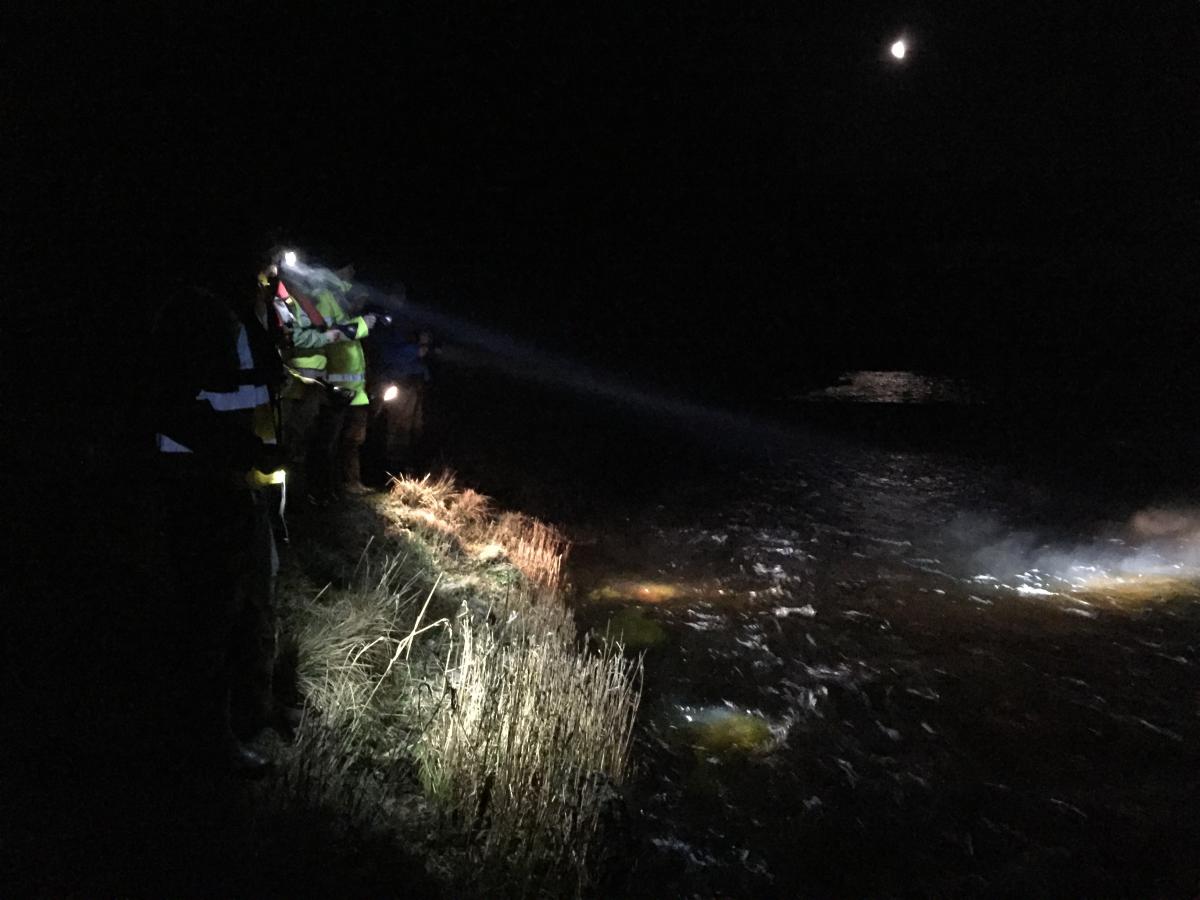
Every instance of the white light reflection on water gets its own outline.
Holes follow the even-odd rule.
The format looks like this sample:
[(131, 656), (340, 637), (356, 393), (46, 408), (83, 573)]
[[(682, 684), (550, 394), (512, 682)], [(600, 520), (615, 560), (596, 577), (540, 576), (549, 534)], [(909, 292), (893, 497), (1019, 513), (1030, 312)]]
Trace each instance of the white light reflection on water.
[(1066, 548), (1047, 546), (1031, 548), (1027, 537), (1010, 538), (986, 547), (975, 554), (976, 561), (988, 563), (988, 572), (977, 574), (971, 579), (974, 583), (1014, 592), (1025, 597), (1059, 597), (1084, 606), (1092, 605), (1082, 598), (1101, 596), (1120, 601), (1147, 601), (1200, 594), (1200, 532), (1188, 531), (1133, 543), (1118, 538)]

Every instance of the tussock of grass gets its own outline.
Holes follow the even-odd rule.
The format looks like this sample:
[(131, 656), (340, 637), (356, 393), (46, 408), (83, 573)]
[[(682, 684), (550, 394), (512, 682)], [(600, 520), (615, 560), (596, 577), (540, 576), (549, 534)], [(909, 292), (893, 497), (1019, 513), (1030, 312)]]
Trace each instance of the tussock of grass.
[(569, 544), (559, 532), (539, 521), (520, 514), (506, 513), (491, 528), (488, 535), (490, 544), (498, 544), (508, 551), (511, 562), (531, 583), (556, 591), (561, 587), (562, 567), (569, 550)]
[(466, 853), (454, 881), (487, 894), (577, 891), (588, 878), (587, 862), (615, 787), (623, 781), (640, 693), (640, 663), (626, 661), (617, 646), (581, 647), (571, 613), (558, 592), (567, 542), (557, 531), (525, 516), (495, 514), (486, 498), (445, 478), (395, 480), (386, 496), (375, 501), (389, 552), (364, 553), (352, 584), (298, 604), (299, 681), (314, 714), (301, 731), (298, 757), (289, 774), (291, 787), (315, 801), (387, 806), (381, 786), (406, 773), (417, 775), (442, 844)]
[(470, 489), (459, 490), (448, 475), (435, 479), (427, 476), (421, 479), (393, 479), (383, 508), (396, 525), (417, 531), (444, 553), (449, 550), (471, 556), (496, 558), (496, 548), (501, 549), (508, 560), (531, 583), (556, 592), (561, 587), (562, 567), (569, 550), (569, 543), (561, 533), (544, 523), (523, 514), (508, 512), (496, 514), (488, 498)]
[(298, 679), (302, 692), (324, 716), (327, 724), (338, 728), (353, 738), (394, 744), (407, 720), (405, 705), (415, 669), (410, 663), (414, 642), (433, 631), (450, 627), (445, 617), (427, 621), (430, 596), (422, 604), (418, 574), (404, 575), (400, 559), (384, 560), (377, 575), (365, 572), (357, 586), (317, 597), (306, 609), (297, 639), (300, 647)]
[(585, 879), (588, 853), (610, 796), (609, 788), (623, 781), (639, 694), (632, 688), (637, 670), (611, 645), (589, 654), (576, 649), (573, 620), (564, 608), (541, 605), (542, 614), (512, 617), (505, 628), (480, 628), (462, 622), (458, 629), (461, 639), (448, 674), (453, 702), (441, 708), (423, 736), (421, 747), (421, 778), (446, 819), (467, 834), (475, 835), (479, 861), (488, 866), (505, 868), (511, 877), (528, 884), (544, 876), (547, 865), (560, 864)]

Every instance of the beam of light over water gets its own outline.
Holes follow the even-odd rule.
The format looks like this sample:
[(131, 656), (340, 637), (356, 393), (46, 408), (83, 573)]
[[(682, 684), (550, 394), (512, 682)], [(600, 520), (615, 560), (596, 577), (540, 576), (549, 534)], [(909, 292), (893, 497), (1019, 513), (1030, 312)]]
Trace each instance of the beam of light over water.
[(548, 352), (510, 335), (406, 299), (400, 300), (381, 291), (371, 290), (370, 302), (392, 309), (418, 327), (431, 329), (442, 338), (448, 338), (453, 343), (438, 350), (441, 357), (453, 364), (491, 369), (527, 381), (607, 400), (638, 412), (704, 428), (707, 433), (734, 441), (796, 450), (809, 445), (810, 437), (806, 432), (753, 417), (719, 409), (665, 393), (646, 389), (614, 374), (583, 365), (564, 356)]

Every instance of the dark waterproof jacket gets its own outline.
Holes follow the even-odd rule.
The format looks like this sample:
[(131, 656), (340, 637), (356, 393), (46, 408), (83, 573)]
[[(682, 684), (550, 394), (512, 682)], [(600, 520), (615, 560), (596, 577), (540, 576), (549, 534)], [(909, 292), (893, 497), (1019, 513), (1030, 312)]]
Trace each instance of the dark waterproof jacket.
[[(283, 379), (282, 365), (269, 334), (250, 310), (238, 311), (206, 290), (190, 288), (172, 297), (159, 312), (153, 329), (150, 377), (151, 414), (154, 430), (191, 449), (198, 461), (215, 467), (243, 471), (251, 469), (264, 444), (247, 425), (245, 417), (216, 411), (207, 400), (198, 399), (199, 391), (230, 392), (245, 384), (266, 385), (273, 393)], [(245, 328), (255, 368), (241, 369), (237, 353), (239, 324)]]

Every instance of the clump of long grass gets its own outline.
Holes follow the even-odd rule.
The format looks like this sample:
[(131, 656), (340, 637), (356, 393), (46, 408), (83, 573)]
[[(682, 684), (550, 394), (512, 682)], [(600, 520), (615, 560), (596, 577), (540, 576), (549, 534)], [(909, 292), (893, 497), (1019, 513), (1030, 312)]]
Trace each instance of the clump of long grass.
[[(409, 548), (401, 555), (375, 562), (365, 551), (353, 584), (318, 595), (299, 610), (299, 682), (316, 717), (301, 730), (300, 754), (318, 762), (294, 773), (297, 786), (315, 794), (351, 791), (364, 765), (383, 769), (400, 764), (416, 771), (444, 835), (467, 848), (477, 885), (525, 891), (535, 885), (560, 893), (566, 883), (583, 884), (588, 860), (614, 789), (625, 777), (633, 725), (640, 697), (640, 662), (626, 660), (617, 645), (579, 646), (572, 615), (558, 592), (567, 542), (557, 531), (525, 516), (495, 514), (486, 498), (443, 479), (397, 479), (377, 509), (391, 527), (389, 537)], [(477, 595), (448, 610), (437, 586), (442, 577), (466, 574)]]
[(437, 476), (427, 475), (420, 478), (404, 477), (392, 477), (388, 483), (388, 493), (393, 500), (404, 507), (415, 509), (447, 508), (460, 491), (451, 475), (446, 472)]
[(523, 514), (508, 512), (496, 514), (488, 498), (470, 489), (459, 489), (449, 475), (437, 477), (426, 476), (420, 479), (398, 478), (392, 480), (383, 509), (394, 522), (431, 538), (438, 549), (461, 552), (479, 558), (497, 558), (496, 549), (532, 583), (555, 591), (561, 586), (562, 567), (570, 548), (569, 542), (557, 529)]
[[(353, 842), (368, 836), (402, 833), (410, 847), (417, 829), (433, 820), (427, 812), (412, 822), (417, 750), (424, 725), (431, 721), (434, 693), (444, 681), (445, 659), (439, 657), (439, 647), (446, 646), (450, 621), (434, 609), (434, 595), (420, 566), (421, 554), (372, 559), (364, 552), (349, 584), (339, 589), (328, 587), (307, 598), (293, 598), (292, 616), (298, 648), (297, 683), (306, 700), (306, 710), (291, 753), (282, 754), (277, 789), (266, 809), (294, 818), (297, 812), (319, 813), (318, 818), (340, 822), (343, 839)], [(394, 813), (399, 804), (410, 821), (399, 821)]]
[(561, 586), (563, 564), (569, 551), (569, 543), (559, 531), (533, 518), (517, 513), (504, 513), (487, 529), (487, 542), (499, 545), (505, 549), (512, 564), (532, 583), (551, 590), (558, 590)]
[(420, 707), (420, 696), (415, 690), (418, 678), (432, 677), (433, 659), (428, 652), (419, 652), (415, 664), (412, 658), (413, 645), (420, 639), (450, 628), (446, 617), (428, 619), (433, 590), (421, 597), (422, 573), (405, 573), (401, 558), (384, 559), (377, 569), (365, 568), (356, 584), (343, 590), (321, 592), (304, 610), (297, 634), (299, 648), (298, 683), (313, 709), (319, 711), (325, 725), (337, 728), (349, 745), (359, 741), (392, 748), (412, 741), (414, 703)]
[(509, 614), (503, 627), (481, 627), (461, 617), (455, 630), (460, 637), (447, 674), (451, 702), (441, 707), (423, 736), (420, 751), (422, 780), (447, 823), (472, 839), (472, 852), (493, 884), (501, 871), (514, 886), (561, 886), (567, 876), (585, 882), (590, 850), (614, 788), (624, 780), (632, 731), (639, 701), (639, 663), (626, 660), (618, 648), (607, 644), (587, 653), (576, 647), (574, 621), (565, 606), (529, 605), (524, 614)]

